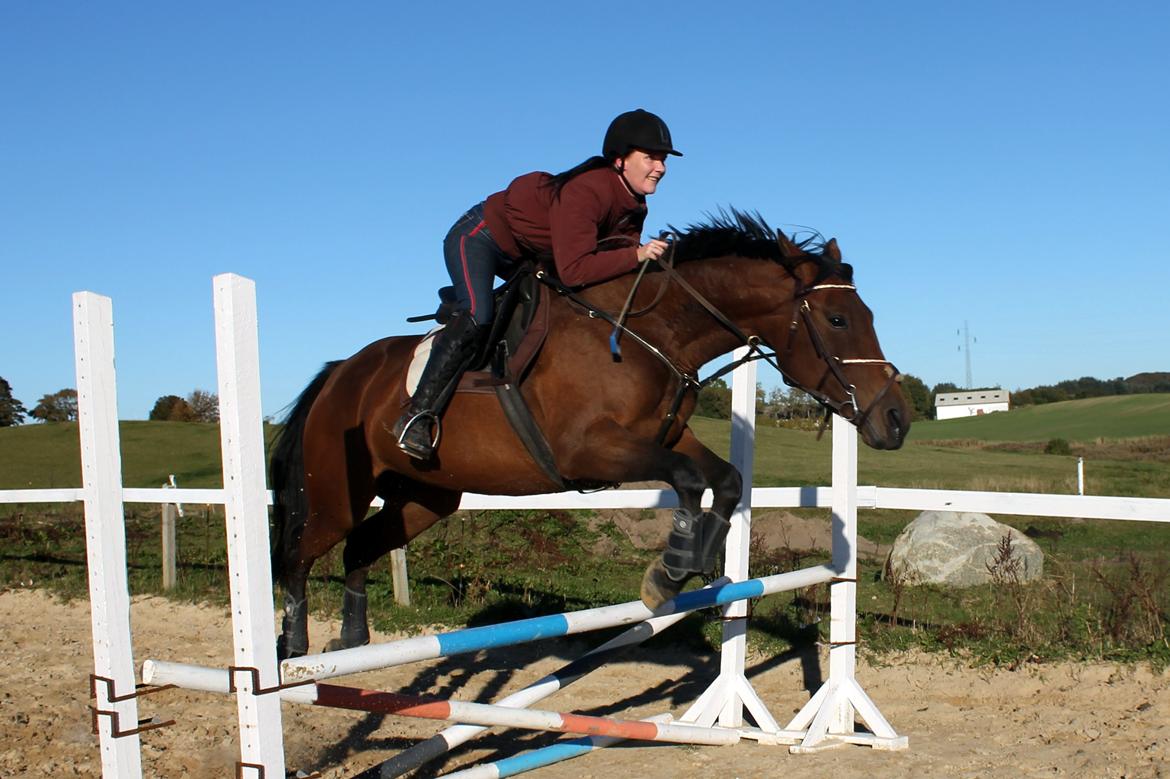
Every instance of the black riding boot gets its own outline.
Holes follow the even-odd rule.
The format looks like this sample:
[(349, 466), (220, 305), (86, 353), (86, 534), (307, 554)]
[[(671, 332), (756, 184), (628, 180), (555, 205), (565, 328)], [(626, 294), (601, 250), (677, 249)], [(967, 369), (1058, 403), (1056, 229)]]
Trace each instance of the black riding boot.
[(409, 408), (394, 425), (393, 430), (399, 448), (415, 459), (424, 460), (430, 459), (439, 440), (439, 417), (455, 389), (462, 374), (478, 350), (489, 327), (478, 325), (468, 311), (457, 311), (435, 337), (428, 360), (412, 398)]

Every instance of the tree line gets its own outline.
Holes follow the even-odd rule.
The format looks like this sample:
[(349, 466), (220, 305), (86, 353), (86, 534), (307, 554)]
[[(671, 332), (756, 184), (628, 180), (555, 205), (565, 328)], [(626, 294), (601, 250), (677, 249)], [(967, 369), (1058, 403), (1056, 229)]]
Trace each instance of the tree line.
[[(77, 420), (77, 393), (75, 389), (64, 388), (55, 393), (44, 395), (30, 411), (13, 394), (12, 387), (8, 381), (0, 376), (0, 427), (9, 427), (22, 424), (28, 418), (45, 422), (72, 422)], [(201, 389), (195, 389), (185, 397), (173, 395), (162, 396), (155, 402), (148, 419), (158, 421), (215, 422), (219, 420), (218, 395)]]
[[(1160, 392), (1170, 392), (1170, 372), (1147, 372), (1124, 378), (1105, 380), (1089, 377), (1063, 381), (1056, 384), (1016, 390), (1011, 393), (1011, 406), (1016, 407), (1095, 397)], [(28, 417), (43, 422), (77, 421), (77, 391), (70, 388), (44, 395), (30, 411), (14, 396), (9, 382), (0, 376), (0, 427), (19, 425)], [(147, 418), (158, 421), (219, 422), (218, 395), (198, 388), (186, 396), (164, 395), (157, 399)], [(777, 420), (804, 420), (816, 418), (822, 413), (819, 404), (810, 396), (796, 388), (775, 387), (769, 393), (757, 382), (756, 391), (757, 415)], [(964, 389), (946, 381), (929, 388), (919, 377), (904, 373), (900, 389), (912, 411), (912, 420), (935, 418), (934, 399), (939, 393), (959, 392)], [(699, 392), (695, 415), (726, 420), (731, 417), (731, 387), (720, 377), (706, 386)]]
[(43, 395), (31, 411), (26, 409), (22, 402), (13, 396), (12, 389), (8, 381), (0, 376), (0, 428), (18, 425), (25, 421), (26, 416), (36, 420), (48, 422), (75, 421), (77, 417), (77, 391), (70, 388), (62, 389), (55, 393)]

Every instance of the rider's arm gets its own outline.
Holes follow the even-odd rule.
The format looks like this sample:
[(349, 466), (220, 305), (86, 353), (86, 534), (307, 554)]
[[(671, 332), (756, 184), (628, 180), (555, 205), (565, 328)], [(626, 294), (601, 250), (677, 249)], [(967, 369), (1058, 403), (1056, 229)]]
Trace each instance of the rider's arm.
[(636, 235), (629, 246), (612, 249), (598, 250), (598, 235), (609, 214), (610, 204), (606, 202), (604, 194), (591, 187), (585, 175), (565, 185), (558, 198), (554, 198), (550, 208), (550, 228), (552, 248), (558, 275), (563, 283), (571, 287), (598, 282), (624, 274), (636, 268), (638, 264)]

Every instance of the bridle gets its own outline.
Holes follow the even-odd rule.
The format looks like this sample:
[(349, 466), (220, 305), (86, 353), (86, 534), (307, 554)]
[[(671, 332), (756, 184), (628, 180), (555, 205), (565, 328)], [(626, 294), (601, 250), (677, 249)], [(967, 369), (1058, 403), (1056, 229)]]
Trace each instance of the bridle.
[[(663, 257), (643, 263), (622, 310), (617, 317), (597, 308), (542, 270), (535, 272), (538, 279), (587, 311), (589, 317), (602, 319), (615, 327), (610, 338), (611, 350), (616, 362), (621, 360), (619, 342), (621, 334), (627, 334), (668, 367), (678, 379), (678, 389), (657, 438), (660, 443), (664, 440), (688, 391), (697, 391), (747, 362), (763, 360), (777, 370), (786, 384), (806, 392), (826, 410), (825, 422), (831, 413), (836, 413), (860, 428), (869, 418), (874, 408), (902, 377), (893, 364), (883, 358), (839, 358), (828, 349), (813, 317), (808, 295), (822, 290), (841, 289), (856, 292), (855, 285), (842, 283), (824, 283), (803, 287), (799, 279), (792, 273), (798, 287), (793, 297), (794, 309), (786, 353), (791, 355), (797, 331), (802, 321), (808, 331), (815, 353), (827, 365), (826, 373), (836, 380), (846, 395), (846, 401), (835, 401), (822, 390), (824, 377), (815, 388), (805, 387), (791, 377), (780, 364), (775, 351), (766, 352), (761, 348), (762, 338), (747, 334), (716, 307), (678, 273), (673, 262), (674, 240), (670, 240), (670, 247)], [(678, 367), (666, 354), (625, 325), (626, 318), (645, 314), (659, 303), (672, 281), (680, 287), (711, 316), (750, 350), (746, 355), (724, 366), (702, 380)], [(863, 412), (856, 400), (856, 387), (845, 374), (844, 367), (850, 365), (887, 365), (889, 379)], [(632, 313), (628, 311), (650, 261), (656, 262), (667, 277), (650, 305)]]
[[(800, 300), (799, 305), (795, 305), (788, 343), (788, 353), (791, 353), (796, 333), (802, 320), (807, 330), (816, 354), (827, 366), (829, 375), (833, 376), (845, 393), (847, 400), (838, 403), (820, 391), (824, 379), (813, 390), (790, 381), (788, 375), (781, 371), (785, 383), (805, 391), (820, 403), (822, 407), (838, 414), (860, 428), (868, 419), (873, 409), (885, 396), (894, 384), (900, 382), (901, 375), (891, 361), (881, 358), (840, 358), (829, 351), (812, 315), (812, 309), (807, 296), (813, 292), (832, 289), (849, 290), (856, 293), (856, 285), (841, 283), (824, 283), (798, 289), (794, 297), (794, 302)], [(845, 376), (843, 365), (883, 365), (887, 367), (889, 378), (864, 411), (860, 411), (856, 399), (856, 386)]]

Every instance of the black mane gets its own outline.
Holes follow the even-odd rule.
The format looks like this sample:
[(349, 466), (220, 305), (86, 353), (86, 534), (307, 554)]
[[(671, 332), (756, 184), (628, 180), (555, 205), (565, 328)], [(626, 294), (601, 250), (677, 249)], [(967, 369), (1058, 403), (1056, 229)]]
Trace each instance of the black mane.
[(727, 211), (720, 209), (718, 214), (707, 214), (705, 221), (689, 225), (683, 229), (667, 226), (675, 234), (674, 261), (678, 263), (730, 255), (775, 261), (791, 272), (799, 265), (808, 261), (814, 262), (818, 268), (817, 281), (833, 275), (847, 281), (852, 281), (852, 267), (846, 263), (838, 262), (825, 255), (825, 240), (818, 232), (806, 239), (792, 242), (805, 254), (795, 258), (786, 257), (780, 250), (777, 230), (769, 226), (759, 213), (745, 213), (732, 208)]

